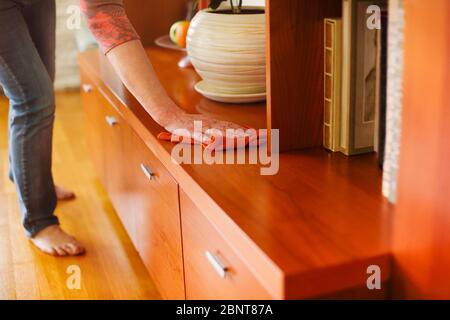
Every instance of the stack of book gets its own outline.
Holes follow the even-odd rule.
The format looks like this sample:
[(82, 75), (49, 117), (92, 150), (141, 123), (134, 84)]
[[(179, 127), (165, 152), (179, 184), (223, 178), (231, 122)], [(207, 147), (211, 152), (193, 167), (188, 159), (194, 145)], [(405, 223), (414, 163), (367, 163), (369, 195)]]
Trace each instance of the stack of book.
[(352, 155), (376, 151), (381, 153), (383, 148), (384, 136), (386, 100), (387, 20), (386, 0), (343, 0), (343, 11), (342, 18), (324, 19), (324, 147), (332, 151)]

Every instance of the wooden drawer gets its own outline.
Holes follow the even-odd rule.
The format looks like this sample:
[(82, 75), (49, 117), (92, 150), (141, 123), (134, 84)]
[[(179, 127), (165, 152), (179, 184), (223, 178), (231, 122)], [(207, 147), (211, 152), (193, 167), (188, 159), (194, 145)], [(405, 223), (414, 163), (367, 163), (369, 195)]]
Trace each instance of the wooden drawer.
[(133, 197), (129, 190), (129, 184), (132, 183), (127, 177), (125, 168), (127, 159), (124, 154), (124, 144), (130, 135), (130, 129), (120, 115), (83, 72), (81, 74), (82, 84), (81, 88), (85, 117), (87, 140), (92, 161), (98, 176), (107, 192), (122, 223), (135, 247), (137, 243), (137, 234), (136, 229), (135, 214), (129, 210), (130, 203)]
[(181, 224), (180, 219), (178, 196), (178, 185), (161, 163), (137, 135), (133, 133), (128, 141), (125, 153), (127, 154), (128, 160), (126, 169), (130, 177), (134, 182), (132, 187), (133, 199), (130, 209), (136, 212), (137, 234), (137, 249), (163, 298), (168, 299), (185, 299), (183, 263), (182, 256)]
[(82, 92), (86, 121), (87, 138), (92, 159), (97, 173), (109, 196), (120, 219), (164, 299), (185, 299), (180, 215), (177, 183), (154, 155), (126, 122), (121, 115), (90, 81), (82, 72)]
[(180, 201), (182, 216), (183, 241), (185, 272), (186, 294), (187, 299), (271, 299), (271, 297), (258, 281), (246, 264), (242, 261), (236, 253), (226, 242), (215, 228), (199, 210), (186, 194), (180, 189)]
[(97, 127), (100, 128), (103, 155), (104, 181), (104, 186), (108, 194), (121, 221), (134, 245), (137, 246), (136, 212), (129, 210), (133, 203), (134, 195), (132, 187), (134, 183), (133, 178), (128, 174), (127, 169), (129, 161), (126, 146), (131, 135), (131, 129), (118, 112), (101, 93), (98, 96), (100, 110)]
[(104, 186), (106, 182), (104, 163), (103, 141), (102, 138), (104, 133), (103, 130), (104, 127), (101, 119), (104, 115), (103, 111), (99, 104), (98, 96), (99, 94), (97, 88), (86, 75), (82, 70), (81, 73), (81, 95), (85, 118), (85, 127), (87, 139), (87, 143), (91, 159), (97, 174)]

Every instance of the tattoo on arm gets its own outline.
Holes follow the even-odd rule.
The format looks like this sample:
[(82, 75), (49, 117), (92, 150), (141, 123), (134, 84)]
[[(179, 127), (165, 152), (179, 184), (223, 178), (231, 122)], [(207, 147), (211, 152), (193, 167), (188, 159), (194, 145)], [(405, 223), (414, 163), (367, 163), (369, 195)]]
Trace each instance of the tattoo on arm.
[(122, 0), (80, 0), (80, 6), (82, 11), (86, 17), (88, 26), (105, 54), (109, 52), (113, 48), (128, 41), (139, 39), (139, 37), (126, 15), (123, 5)]

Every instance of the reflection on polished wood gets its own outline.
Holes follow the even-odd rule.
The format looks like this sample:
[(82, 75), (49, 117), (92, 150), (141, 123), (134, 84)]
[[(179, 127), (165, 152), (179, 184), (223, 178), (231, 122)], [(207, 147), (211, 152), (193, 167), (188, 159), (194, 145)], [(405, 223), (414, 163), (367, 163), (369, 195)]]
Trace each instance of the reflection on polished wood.
[[(0, 299), (158, 299), (159, 295), (143, 264), (115, 214), (110, 202), (95, 175), (86, 150), (83, 116), (78, 93), (62, 93), (57, 95), (57, 110), (54, 140), (54, 171), (57, 182), (72, 189), (77, 193), (77, 198), (74, 202), (59, 203), (57, 213), (65, 230), (77, 236), (87, 249), (87, 255), (82, 257), (57, 258), (46, 255), (37, 250), (25, 237), (21, 226), (16, 196), (13, 184), (7, 178), (8, 159), (7, 152), (7, 116), (8, 104), (6, 98), (0, 97)], [(81, 290), (69, 290), (66, 285), (68, 275), (66, 271), (69, 265), (78, 265), (81, 270)]]
[[(171, 160), (172, 143), (160, 142), (155, 136), (162, 130), (121, 84), (104, 59), (96, 52), (89, 52), (81, 55), (79, 60), (81, 68), (90, 78), (92, 82), (140, 137), (178, 183), (181, 189), (218, 231), (221, 237), (248, 267), (273, 298), (295, 298), (319, 296), (354, 287), (365, 286), (368, 266), (375, 263), (381, 267), (383, 280), (390, 278), (390, 256), (388, 247), (390, 207), (381, 195), (381, 174), (374, 155), (366, 155), (349, 158), (339, 154), (330, 154), (321, 148), (312, 149), (280, 155), (280, 172), (274, 176), (262, 176), (258, 165), (176, 165)], [(193, 69), (179, 69), (176, 65), (180, 57), (179, 53), (157, 48), (149, 48), (148, 54), (168, 95), (185, 110), (194, 113), (210, 111), (216, 117), (260, 127), (265, 125), (265, 105), (238, 106), (221, 104), (204, 99), (194, 91), (193, 86), (198, 79)]]

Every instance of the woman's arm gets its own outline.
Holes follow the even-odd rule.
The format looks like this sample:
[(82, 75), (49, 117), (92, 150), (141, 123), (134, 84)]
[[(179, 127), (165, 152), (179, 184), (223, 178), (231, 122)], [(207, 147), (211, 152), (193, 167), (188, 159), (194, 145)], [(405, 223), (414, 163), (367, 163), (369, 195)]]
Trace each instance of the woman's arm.
[(160, 83), (140, 41), (133, 40), (116, 47), (107, 54), (109, 60), (125, 85), (128, 89), (144, 107), (147, 111), (158, 124), (166, 128), (185, 114), (168, 96), (165, 90)]
[(81, 8), (86, 17), (89, 28), (98, 42), (102, 50), (106, 55), (121, 79), (127, 88), (144, 107), (147, 111), (157, 123), (164, 127), (171, 125), (179, 118), (185, 114), (167, 95), (164, 89), (161, 85), (149, 60), (136, 32), (127, 17), (121, 0), (80, 0)]
[(87, 19), (89, 28), (121, 79), (127, 88), (148, 112), (156, 122), (170, 132), (180, 136), (179, 131), (191, 133), (185, 137), (190, 138), (194, 136), (194, 121), (201, 121), (202, 133), (207, 132), (214, 128), (214, 140), (206, 135), (196, 136), (195, 140), (207, 144), (213, 148), (225, 146), (226, 140), (241, 137), (244, 133), (226, 134), (227, 129), (238, 129), (245, 131), (245, 127), (226, 121), (217, 120), (205, 115), (194, 114), (188, 114), (179, 108), (168, 96), (159, 81), (142, 45), (139, 38), (127, 17), (121, 0), (80, 0), (81, 8)]

